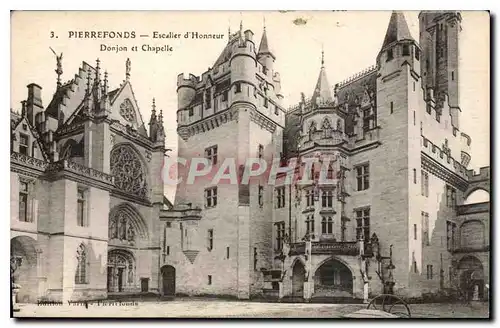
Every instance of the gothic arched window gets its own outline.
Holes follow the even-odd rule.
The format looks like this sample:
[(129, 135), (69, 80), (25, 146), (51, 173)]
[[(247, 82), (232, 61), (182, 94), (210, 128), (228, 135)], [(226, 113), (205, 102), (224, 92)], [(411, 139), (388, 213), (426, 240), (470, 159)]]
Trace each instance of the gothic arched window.
[(135, 122), (136, 120), (135, 111), (132, 103), (127, 97), (120, 106), (120, 114), (123, 118), (129, 122)]
[(309, 126), (309, 132), (308, 130), (309, 136), (309, 140), (312, 140), (313, 136), (317, 129), (316, 124), (316, 122), (315, 121), (311, 121), (310, 125)]
[(146, 198), (148, 191), (148, 185), (146, 179), (146, 172), (139, 156), (131, 146), (127, 145), (118, 145), (112, 150), (110, 158), (111, 166), (111, 173), (114, 177), (115, 181), (115, 185), (118, 189), (142, 198)]
[(88, 282), (88, 267), (87, 250), (85, 245), (81, 244), (78, 249), (77, 252), (77, 266), (75, 276), (75, 284), (87, 284)]
[(326, 138), (330, 137), (331, 133), (331, 124), (329, 119), (325, 117), (322, 124), (322, 129), (324, 134), (324, 138)]

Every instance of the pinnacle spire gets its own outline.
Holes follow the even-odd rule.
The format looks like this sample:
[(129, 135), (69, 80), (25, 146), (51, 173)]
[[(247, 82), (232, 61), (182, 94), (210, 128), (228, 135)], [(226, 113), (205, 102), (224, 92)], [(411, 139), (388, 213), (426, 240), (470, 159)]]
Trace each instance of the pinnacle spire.
[(96, 60), (96, 76), (95, 78), (97, 83), (101, 82), (100, 81), (100, 61), (98, 57)]
[(95, 74), (94, 89), (95, 94), (94, 92), (95, 101), (98, 102), (101, 98), (101, 93), (102, 95), (100, 72), (101, 72), (100, 67), (100, 61), (97, 57), (96, 64)]
[(388, 45), (394, 42), (404, 40), (413, 40), (403, 13), (399, 11), (393, 11), (391, 15), (390, 19), (384, 40), (382, 48), (384, 48)]
[(324, 50), (323, 45), (322, 43), (321, 58), (321, 68), (324, 68)]
[(264, 24), (264, 28), (260, 44), (259, 46), (258, 55), (263, 55), (267, 54), (273, 56), (271, 57), (275, 58), (273, 54), (270, 49), (268, 42), (266, 30)]
[(130, 79), (131, 63), (130, 59), (128, 58), (127, 57), (126, 64), (126, 81), (129, 81)]
[[(153, 98), (152, 103), (152, 108), (150, 120), (149, 125), (153, 125), (156, 124), (157, 120), (156, 109), (155, 98)], [(155, 129), (153, 126), (152, 129)]]
[(315, 105), (319, 99), (322, 102), (329, 102), (333, 101), (333, 97), (332, 97), (330, 85), (327, 78), (326, 71), (324, 65), (324, 51), (322, 48), (321, 67), (320, 72), (311, 100)]
[(104, 82), (103, 91), (105, 96), (107, 96), (109, 88), (108, 81), (108, 74), (107, 70), (105, 70), (104, 77)]
[(163, 117), (162, 110), (161, 108), (158, 116), (158, 122), (161, 124), (159, 125), (163, 125)]

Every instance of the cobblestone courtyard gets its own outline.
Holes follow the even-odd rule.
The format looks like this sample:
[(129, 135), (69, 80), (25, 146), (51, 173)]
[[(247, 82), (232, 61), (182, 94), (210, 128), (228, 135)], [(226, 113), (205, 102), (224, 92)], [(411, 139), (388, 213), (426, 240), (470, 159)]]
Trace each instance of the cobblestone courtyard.
[[(144, 317), (155, 318), (159, 317), (172, 318), (294, 318), (340, 318), (344, 315), (366, 308), (366, 305), (358, 304), (321, 304), (299, 303), (270, 303), (197, 299), (177, 299), (169, 301), (121, 301), (126, 303), (120, 305), (116, 303), (90, 303), (87, 308), (82, 304), (47, 305), (25, 304), (20, 304), (21, 311), (14, 316), (18, 317)], [(470, 305), (438, 303), (440, 304), (410, 304), (412, 318), (488, 318), (489, 311), (487, 303), (474, 303)]]

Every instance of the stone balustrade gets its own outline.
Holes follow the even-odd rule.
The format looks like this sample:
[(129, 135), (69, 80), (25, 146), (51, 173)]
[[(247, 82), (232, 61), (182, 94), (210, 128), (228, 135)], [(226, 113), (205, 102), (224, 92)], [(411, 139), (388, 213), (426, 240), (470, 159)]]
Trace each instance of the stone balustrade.
[[(321, 241), (317, 242), (311, 242), (311, 254), (334, 255), (345, 255), (356, 256), (360, 254), (359, 242), (355, 241), (346, 241), (342, 242), (330, 241)], [(305, 254), (306, 246), (306, 242), (301, 242), (297, 243), (292, 243), (290, 246), (290, 255), (301, 255)], [(372, 253), (372, 249), (371, 244), (365, 242), (365, 247), (364, 254), (370, 256)]]

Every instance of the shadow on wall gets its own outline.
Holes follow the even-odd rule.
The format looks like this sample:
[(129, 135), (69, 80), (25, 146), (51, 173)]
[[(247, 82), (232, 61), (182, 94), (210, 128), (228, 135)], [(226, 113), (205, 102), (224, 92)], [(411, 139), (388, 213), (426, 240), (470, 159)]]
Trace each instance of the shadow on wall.
[(17, 302), (22, 303), (36, 303), (38, 298), (38, 288), (37, 265), (37, 255), (36, 251), (37, 243), (34, 239), (28, 236), (18, 236), (11, 239), (10, 243), (11, 247), (11, 251), (10, 252), (11, 256), (20, 256), (22, 259), (21, 266), (17, 268), (14, 274), (14, 282), (21, 286), (21, 287), (17, 296)]

